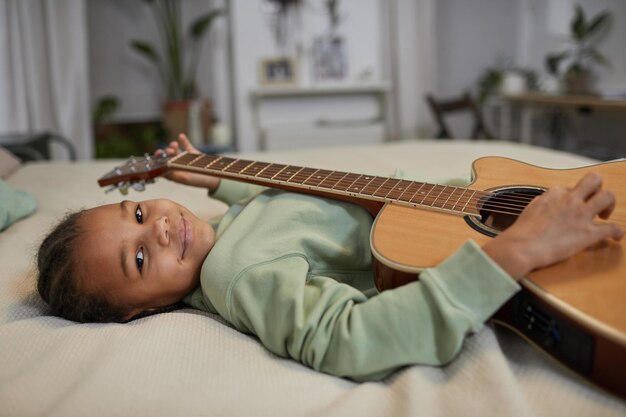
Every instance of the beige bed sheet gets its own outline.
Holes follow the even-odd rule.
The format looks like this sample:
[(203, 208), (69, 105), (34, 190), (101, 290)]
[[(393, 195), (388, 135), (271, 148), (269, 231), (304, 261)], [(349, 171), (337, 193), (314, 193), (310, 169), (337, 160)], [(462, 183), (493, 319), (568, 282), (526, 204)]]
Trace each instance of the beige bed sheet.
[[(293, 361), (276, 357), (264, 349), (254, 338), (238, 333), (217, 317), (189, 309), (146, 318), (129, 324), (77, 324), (46, 315), (44, 304), (36, 294), (32, 258), (45, 230), (69, 208), (85, 207), (121, 200), (119, 193), (104, 194), (95, 184), (98, 177), (113, 167), (112, 161), (77, 163), (43, 163), (24, 166), (8, 179), (13, 186), (32, 192), (41, 204), (38, 213), (0, 233), (0, 416), (372, 416), (536, 416), (626, 416), (626, 404), (573, 376), (508, 331), (487, 327), (467, 340), (460, 355), (447, 367), (412, 366), (379, 383), (356, 383), (311, 371)], [(502, 155), (553, 168), (580, 166), (594, 161), (565, 153), (504, 142), (472, 142), (411, 141), (375, 146), (248, 154), (246, 158), (390, 176), (398, 167), (414, 178), (432, 181), (449, 177), (469, 177), (471, 161), (483, 155)], [(181, 202), (206, 219), (226, 209), (223, 204), (208, 199), (203, 191), (160, 181), (142, 194), (131, 192), (129, 199), (170, 198)]]

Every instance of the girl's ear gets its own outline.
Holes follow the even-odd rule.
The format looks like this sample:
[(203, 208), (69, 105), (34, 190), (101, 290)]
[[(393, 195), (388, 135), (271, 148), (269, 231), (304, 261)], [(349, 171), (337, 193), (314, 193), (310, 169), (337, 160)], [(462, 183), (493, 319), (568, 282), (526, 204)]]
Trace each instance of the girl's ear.
[(166, 306), (161, 307), (149, 308), (139, 312), (131, 312), (125, 317), (124, 322), (128, 322), (153, 315), (173, 311), (188, 307), (185, 303), (181, 302), (177, 302), (177, 303)]

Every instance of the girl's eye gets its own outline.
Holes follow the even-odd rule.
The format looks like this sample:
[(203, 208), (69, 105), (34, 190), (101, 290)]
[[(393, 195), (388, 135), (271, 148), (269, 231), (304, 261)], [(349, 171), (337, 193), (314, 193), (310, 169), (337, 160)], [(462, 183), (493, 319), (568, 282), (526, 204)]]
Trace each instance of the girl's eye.
[(136, 254), (136, 264), (139, 271), (140, 273), (142, 270), (142, 269), (144, 261), (144, 257), (143, 248), (140, 248)]
[(141, 209), (138, 205), (135, 212), (135, 216), (138, 223), (141, 224), (143, 223), (143, 214)]

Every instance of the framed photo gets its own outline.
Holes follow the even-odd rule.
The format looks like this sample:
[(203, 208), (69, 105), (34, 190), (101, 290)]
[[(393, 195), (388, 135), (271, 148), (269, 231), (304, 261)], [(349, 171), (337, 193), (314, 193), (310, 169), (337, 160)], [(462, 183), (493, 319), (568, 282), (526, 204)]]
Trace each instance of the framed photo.
[(313, 64), (313, 74), (315, 80), (320, 81), (343, 80), (347, 74), (347, 55), (345, 42), (344, 38), (337, 36), (319, 36), (314, 39), (312, 48)]
[(262, 85), (292, 85), (297, 84), (297, 68), (296, 59), (289, 57), (276, 57), (261, 60), (259, 65), (260, 81)]

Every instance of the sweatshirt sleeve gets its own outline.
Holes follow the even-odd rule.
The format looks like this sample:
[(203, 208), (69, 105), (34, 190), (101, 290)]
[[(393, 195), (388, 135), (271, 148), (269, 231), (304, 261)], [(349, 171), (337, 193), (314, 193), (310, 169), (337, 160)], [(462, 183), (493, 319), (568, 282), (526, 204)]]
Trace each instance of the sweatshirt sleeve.
[(210, 197), (220, 200), (228, 205), (232, 205), (244, 199), (249, 198), (258, 194), (265, 190), (267, 187), (236, 181), (222, 179), (218, 187), (215, 191), (209, 193)]
[(257, 335), (265, 346), (276, 354), (294, 359), (319, 371), (357, 380), (377, 380), (385, 377), (398, 368), (413, 364), (441, 365), (450, 361), (460, 350), (465, 336), (480, 329), (484, 322), (519, 289), (518, 285), (473, 242), (469, 241), (458, 251), (438, 267), (420, 273), (420, 280), (392, 290), (385, 291), (369, 299), (356, 289), (327, 277), (309, 274), (309, 266), (305, 258), (298, 254), (284, 256), (274, 261), (254, 266), (245, 271), (231, 283), (225, 305), (226, 311), (220, 312), (239, 329)]

